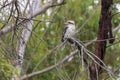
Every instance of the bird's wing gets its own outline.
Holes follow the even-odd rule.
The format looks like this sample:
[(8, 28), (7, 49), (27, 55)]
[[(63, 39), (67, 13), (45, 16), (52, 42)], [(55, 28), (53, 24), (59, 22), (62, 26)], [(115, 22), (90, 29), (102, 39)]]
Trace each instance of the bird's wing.
[(63, 43), (65, 39), (64, 38), (66, 31), (68, 27), (65, 27), (65, 28), (62, 33), (62, 38), (61, 40)]

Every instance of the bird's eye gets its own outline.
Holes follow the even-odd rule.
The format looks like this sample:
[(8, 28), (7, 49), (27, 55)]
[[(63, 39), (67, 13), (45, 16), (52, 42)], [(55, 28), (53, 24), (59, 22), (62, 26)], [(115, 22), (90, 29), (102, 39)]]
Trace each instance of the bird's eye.
[(74, 24), (72, 22), (68, 22), (70, 24)]

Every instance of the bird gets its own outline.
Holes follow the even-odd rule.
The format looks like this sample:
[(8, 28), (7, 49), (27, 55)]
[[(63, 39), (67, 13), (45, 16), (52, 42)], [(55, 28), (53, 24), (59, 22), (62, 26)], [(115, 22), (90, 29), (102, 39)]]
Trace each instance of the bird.
[(73, 38), (75, 34), (75, 22), (73, 20), (69, 20), (63, 24), (65, 24), (65, 27), (62, 33), (62, 38), (61, 40), (63, 43), (66, 39), (67, 40), (71, 43), (73, 43), (71, 40), (71, 38)]
[[(61, 40), (63, 42), (67, 40), (69, 43), (73, 44), (75, 47), (77, 47), (81, 54), (81, 48), (82, 46), (85, 47), (84, 44), (77, 39), (75, 38), (75, 33), (76, 33), (76, 26), (75, 26), (75, 22), (73, 20), (68, 20), (67, 22), (65, 22), (65, 27), (62, 33), (62, 39)], [(88, 64), (87, 61), (85, 58), (83, 58), (84, 63), (85, 62), (86, 64)], [(72, 59), (73, 58), (73, 56), (70, 59)], [(81, 45), (83, 45), (81, 46)]]

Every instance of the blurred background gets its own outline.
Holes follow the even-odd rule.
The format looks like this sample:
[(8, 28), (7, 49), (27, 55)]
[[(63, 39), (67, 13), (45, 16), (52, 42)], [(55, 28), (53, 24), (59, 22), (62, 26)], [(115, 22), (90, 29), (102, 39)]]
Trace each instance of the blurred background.
[[(65, 43), (64, 45), (60, 46), (62, 44), (61, 39), (62, 32), (65, 27), (64, 24), (67, 20), (74, 20), (76, 25), (76, 38), (81, 41), (85, 44), (90, 42), (96, 38), (98, 34), (99, 22), (101, 7), (101, 0), (67, 0), (61, 5), (49, 8), (43, 13), (38, 15), (34, 17), (33, 24), (32, 23), (33, 28), (25, 49), (22, 68), (21, 75), (28, 74), (33, 72), (42, 70), (58, 63), (63, 60), (66, 56), (77, 49), (76, 47), (69, 45), (71, 44)], [(83, 68), (82, 63), (79, 54), (78, 54), (71, 57), (67, 60), (61, 65), (57, 66), (53, 69), (44, 73), (25, 79), (26, 80), (85, 80), (89, 79), (88, 65), (87, 67), (85, 64)], [(0, 63), (0, 76), (1, 80), (10, 80), (12, 76), (12, 72), (15, 71), (17, 75), (17, 71), (14, 67), (13, 64), (13, 60), (15, 57), (16, 49), (16, 45), (18, 42), (19, 37), (18, 36), (20, 35), (23, 28), (22, 24), (16, 31), (13, 39), (13, 32), (10, 32), (4, 35), (0, 36), (0, 56), (1, 54)], [(107, 48), (105, 57), (104, 61), (107, 66), (111, 69), (117, 77), (117, 80), (120, 80), (119, 75), (120, 77), (120, 30), (118, 29), (113, 33), (115, 37), (116, 38), (114, 43), (112, 44), (107, 43)], [(10, 12), (10, 6), (7, 6), (3, 7), (5, 3), (9, 3), (13, 0), (4, 0), (0, 0), (0, 25), (1, 29), (5, 28), (5, 26), (8, 26), (15, 22), (15, 15), (18, 15), (16, 11), (13, 10), (13, 14), (9, 20)], [(120, 26), (120, 1), (118, 0), (114, 0), (114, 1), (111, 8), (112, 12), (112, 29), (114, 29)], [(18, 0), (19, 9), (21, 10), (19, 17), (27, 16), (29, 12), (29, 8), (25, 10), (24, 14), (23, 12), (23, 8), (24, 9), (27, 2), (26, 0), (22, 0), (22, 1)], [(114, 78), (108, 76), (107, 72), (103, 70), (103, 72), (100, 76), (100, 80), (114, 80)], [(93, 42), (87, 46), (87, 49), (94, 53), (95, 51), (95, 41)], [(40, 0), (41, 2), (40, 7), (45, 5), (49, 0)], [(91, 63), (92, 60), (87, 57), (90, 63)], [(58, 3), (62, 0), (58, 0), (57, 3)], [(30, 1), (29, 4), (31, 4)]]

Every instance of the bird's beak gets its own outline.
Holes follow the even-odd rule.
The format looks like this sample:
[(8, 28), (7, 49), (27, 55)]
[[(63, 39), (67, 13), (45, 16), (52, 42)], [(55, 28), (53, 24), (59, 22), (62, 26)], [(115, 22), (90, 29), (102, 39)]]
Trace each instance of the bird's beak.
[(64, 23), (64, 25), (67, 25), (67, 23)]

